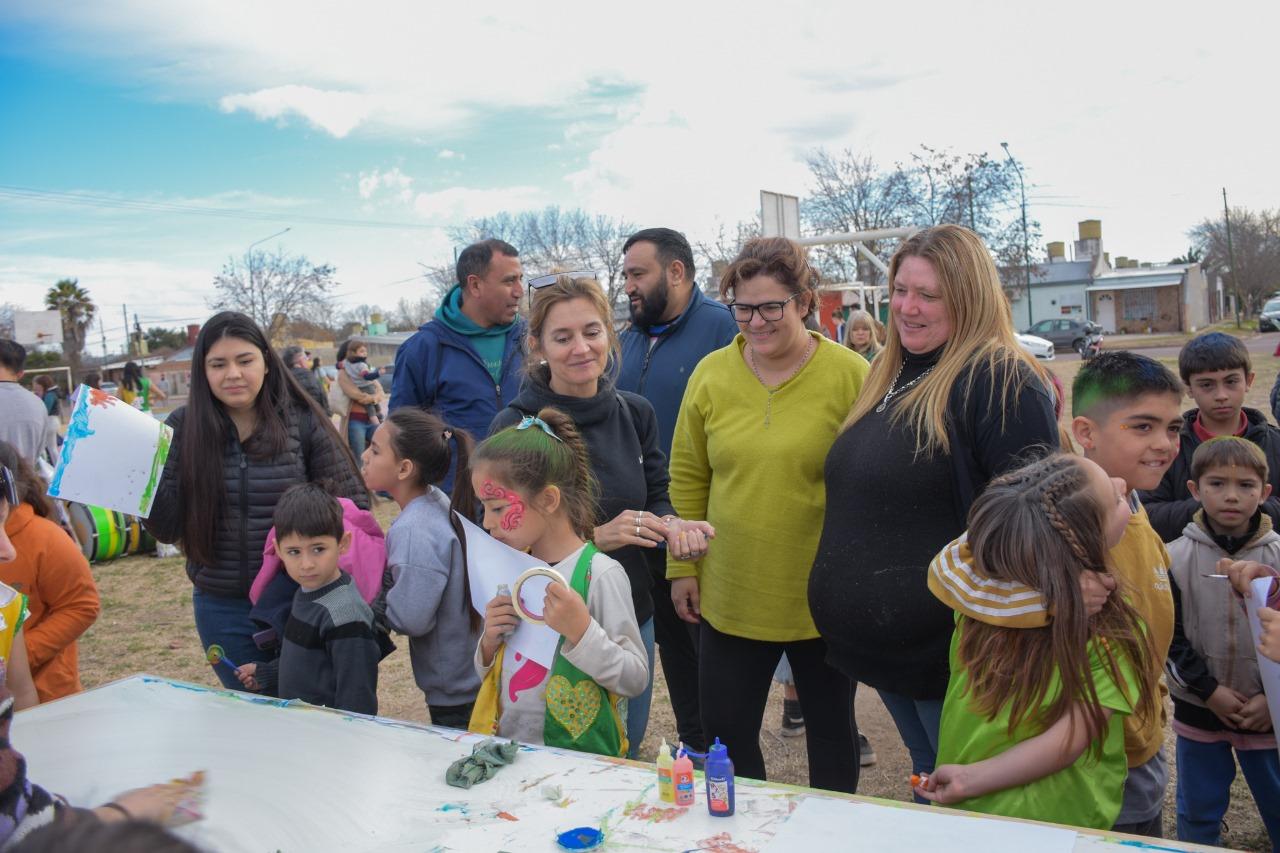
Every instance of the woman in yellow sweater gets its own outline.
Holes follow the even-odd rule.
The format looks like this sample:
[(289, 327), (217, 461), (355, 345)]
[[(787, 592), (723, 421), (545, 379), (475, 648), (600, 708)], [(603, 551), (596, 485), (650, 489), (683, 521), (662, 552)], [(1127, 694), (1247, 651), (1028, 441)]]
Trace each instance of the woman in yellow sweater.
[(784, 651), (792, 666), (804, 716), (811, 787), (854, 792), (859, 771), (852, 732), (852, 690), (849, 680), (825, 663), (826, 648), (810, 616), (806, 590), (826, 507), (822, 463), (869, 370), (865, 359), (848, 349), (804, 328), (805, 318), (817, 308), (817, 276), (801, 246), (782, 237), (750, 240), (723, 275), (719, 293), (728, 300), (741, 332), (733, 343), (704, 357), (692, 374), (681, 405), (672, 445), (670, 497), (680, 517), (707, 519), (717, 530), (716, 545), (699, 561), (667, 560), (675, 609), (682, 619), (699, 624), (699, 689), (704, 732), (730, 746), (738, 774), (764, 780), (765, 767), (758, 739), (773, 672)]

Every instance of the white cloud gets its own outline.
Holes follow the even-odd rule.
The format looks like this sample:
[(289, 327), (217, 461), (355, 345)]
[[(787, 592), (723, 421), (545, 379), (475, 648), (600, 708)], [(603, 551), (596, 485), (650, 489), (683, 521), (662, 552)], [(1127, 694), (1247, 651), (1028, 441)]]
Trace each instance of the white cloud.
[(447, 148), (440, 150), (437, 155), (438, 159), (449, 160), (465, 160), (467, 155)]
[(413, 199), (413, 207), (416, 213), (426, 219), (457, 222), (489, 215), (502, 211), (514, 212), (544, 204), (545, 195), (537, 186), (515, 186), (494, 189), (478, 189), (463, 187), (452, 187), (441, 191), (420, 193)]
[(130, 84), (166, 97), (218, 104), (269, 121), (300, 120), (353, 144), (367, 134), (384, 146), (416, 140), (442, 160), (464, 148), (468, 167), (511, 166), (509, 139), (468, 136), (481, 121), (522, 116), (565, 116), (561, 142), (538, 141), (546, 159), (582, 154), (557, 176), (544, 162), (517, 163), (532, 175), (510, 190), (454, 187), (430, 194), (378, 183), (369, 193), (393, 191), (427, 218), (462, 217), (551, 202), (580, 206), (697, 232), (711, 221), (754, 217), (759, 188), (805, 192), (804, 153), (816, 145), (855, 146), (889, 165), (922, 144), (1000, 155), (999, 142), (1007, 139), (1033, 182), (1031, 215), (1043, 222), (1046, 239), (1069, 239), (1079, 218), (1102, 217), (1109, 249), (1156, 259), (1185, 249), (1184, 229), (1218, 209), (1213, 196), (1226, 184), (1237, 203), (1274, 207), (1280, 184), (1269, 141), (1280, 136), (1276, 111), (1259, 108), (1256, 82), (1273, 78), (1270, 60), (1280, 5), (1228, 1), (1211, 16), (1187, 0), (1172, 0), (1155, 16), (1143, 5), (1081, 0), (1069, 12), (1034, 4), (920, 2), (906, 21), (899, 9), (819, 0), (782, 10), (774, 3), (715, 0), (694, 4), (660, 0), (644, 13), (575, 0), (554, 7), (500, 0), (485, 4), (425, 4), (411, 0), (325, 6), (294, 0), (266, 4), (173, 2), (70, 3), (11, 0), (5, 11), (54, 35), (47, 53), (72, 52)]
[(345, 137), (375, 110), (374, 99), (367, 96), (341, 91), (326, 91), (307, 86), (290, 84), (256, 91), (251, 93), (232, 94), (222, 97), (219, 103), (225, 113), (244, 109), (261, 119), (282, 119), (295, 114), (305, 118), (310, 124), (339, 138)]
[(368, 173), (361, 172), (358, 181), (358, 189), (361, 199), (369, 200), (382, 189), (392, 190), (396, 197), (403, 202), (409, 202), (412, 198), (412, 185), (414, 179), (400, 170), (398, 166), (389, 170), (381, 172), (376, 169)]

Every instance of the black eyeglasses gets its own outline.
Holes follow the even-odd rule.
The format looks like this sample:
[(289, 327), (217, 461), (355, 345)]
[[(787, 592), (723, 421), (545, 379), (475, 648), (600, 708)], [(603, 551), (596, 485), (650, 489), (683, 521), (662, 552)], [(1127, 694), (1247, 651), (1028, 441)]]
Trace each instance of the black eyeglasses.
[(729, 303), (735, 321), (741, 324), (746, 324), (750, 322), (754, 313), (758, 312), (763, 320), (773, 322), (783, 318), (786, 304), (799, 297), (801, 293), (797, 292), (785, 300), (766, 302), (755, 305), (736, 302)]
[(562, 278), (576, 279), (585, 278), (597, 281), (597, 273), (593, 270), (578, 270), (568, 272), (554, 273), (536, 277), (526, 281), (526, 286), (531, 290), (535, 290), (549, 286)]
[(4, 498), (12, 509), (16, 507), (18, 503), (18, 499), (16, 487), (16, 481), (10, 469), (4, 466), (0, 466), (0, 497)]

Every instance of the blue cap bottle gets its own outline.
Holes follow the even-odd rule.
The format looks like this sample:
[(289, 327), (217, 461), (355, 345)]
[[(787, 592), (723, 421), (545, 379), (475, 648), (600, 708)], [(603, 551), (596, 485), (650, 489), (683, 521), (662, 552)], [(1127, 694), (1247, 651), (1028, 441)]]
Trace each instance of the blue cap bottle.
[(707, 802), (710, 815), (720, 817), (733, 816), (735, 808), (734, 768), (725, 745), (721, 744), (718, 736), (708, 751), (704, 768), (706, 784)]

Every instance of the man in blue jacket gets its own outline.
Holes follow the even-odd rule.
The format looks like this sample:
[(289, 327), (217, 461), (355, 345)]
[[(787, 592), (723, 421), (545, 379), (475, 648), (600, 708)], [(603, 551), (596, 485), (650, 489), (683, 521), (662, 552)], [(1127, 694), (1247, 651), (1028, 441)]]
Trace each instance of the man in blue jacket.
[[(695, 268), (691, 246), (682, 234), (669, 228), (651, 228), (634, 233), (624, 245), (624, 276), (632, 323), (622, 336), (622, 364), (617, 387), (645, 396), (657, 413), (660, 447), (669, 458), (677, 417), (687, 382), (696, 365), (707, 353), (731, 344), (739, 329), (727, 307), (703, 295), (694, 281)], [(655, 585), (653, 592), (655, 636), (681, 740), (697, 752), (705, 747), (698, 700), (697, 651), (691, 627), (676, 616), (665, 574), (665, 554), (654, 548), (650, 565)]]
[[(398, 348), (389, 409), (413, 405), (436, 412), (450, 427), (466, 429), (478, 442), (484, 438), (495, 415), (514, 399), (519, 389), (525, 325), (516, 313), (523, 294), (523, 273), (517, 249), (500, 239), (486, 239), (464, 248), (457, 260), (457, 284), (448, 292), (434, 317)], [(443, 488), (452, 488), (452, 471)]]

